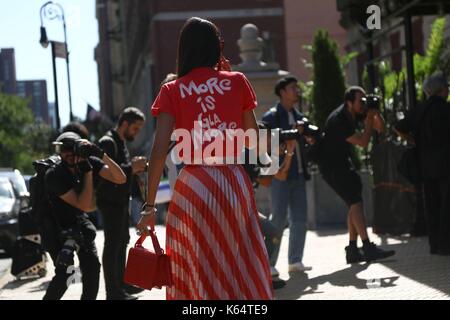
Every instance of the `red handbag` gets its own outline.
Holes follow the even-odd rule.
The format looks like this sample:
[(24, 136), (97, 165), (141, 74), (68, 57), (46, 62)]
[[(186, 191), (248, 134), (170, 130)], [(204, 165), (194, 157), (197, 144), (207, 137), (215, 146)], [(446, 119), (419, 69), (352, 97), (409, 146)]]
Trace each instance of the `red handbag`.
[(155, 252), (152, 252), (143, 247), (142, 245), (147, 236), (144, 233), (137, 241), (134, 247), (129, 249), (127, 263), (124, 275), (124, 282), (142, 288), (150, 290), (155, 287), (161, 289), (162, 286), (172, 286), (172, 277), (170, 260), (169, 256), (165, 254), (163, 249), (160, 246), (152, 225), (150, 229), (150, 234)]

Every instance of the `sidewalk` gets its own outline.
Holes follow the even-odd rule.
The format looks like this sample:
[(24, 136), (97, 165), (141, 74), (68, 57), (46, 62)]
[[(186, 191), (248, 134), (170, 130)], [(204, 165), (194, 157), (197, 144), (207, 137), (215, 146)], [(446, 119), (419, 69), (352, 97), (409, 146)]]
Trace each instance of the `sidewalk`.
[[(51, 261), (47, 261), (47, 266), (48, 274), (43, 278), (26, 279), (18, 281), (8, 272), (4, 274), (3, 278), (0, 278), (0, 300), (6, 299), (11, 300), (41, 300), (45, 293), (47, 287), (54, 274), (53, 265)], [(165, 300), (165, 288), (162, 289), (153, 289), (150, 291), (145, 291), (137, 295), (140, 300)], [(81, 295), (82, 283), (73, 283), (67, 290), (62, 299), (65, 300), (79, 300)], [(101, 270), (99, 291), (97, 299), (102, 300), (106, 300), (106, 294), (103, 275), (103, 270)], [(99, 253), (100, 263), (102, 255), (104, 238), (102, 230), (97, 232), (96, 242)], [(165, 244), (165, 226), (156, 226), (156, 231), (160, 243)], [(138, 238), (133, 227), (130, 230), (130, 245), (135, 243)], [(145, 245), (151, 246), (151, 240), (146, 240)], [(79, 261), (75, 259), (77, 266)]]
[[(404, 299), (450, 299), (450, 257), (437, 256), (428, 254), (428, 244), (426, 238), (393, 237), (381, 238), (375, 235), (371, 235), (372, 241), (398, 251), (395, 256), (385, 261), (369, 264), (362, 263), (350, 266), (345, 264), (345, 257), (344, 248), (347, 244), (348, 239), (345, 231), (308, 231), (305, 250), (304, 264), (314, 267), (310, 272), (289, 275), (287, 265), (287, 245), (288, 229), (284, 235), (277, 267), (280, 272), (280, 278), (287, 280), (287, 287), (276, 291), (276, 298), (280, 300), (310, 299), (319, 300), (333, 299), (352, 300), (366, 300), (379, 299), (383, 300)], [(13, 276), (7, 272), (0, 280), (0, 299), (28, 299), (37, 300), (41, 299), (50, 280), (54, 274), (49, 261), (47, 277), (41, 279), (16, 281)], [(140, 300), (158, 300), (165, 299), (165, 290), (152, 289), (138, 295)], [(70, 286), (63, 299), (79, 299), (81, 292), (81, 284), (77, 283)], [(105, 300), (105, 294), (103, 274), (101, 274), (100, 288), (98, 299)], [(165, 229), (163, 226), (157, 226), (157, 233), (160, 240), (164, 244)], [(97, 238), (98, 249), (101, 253), (103, 246), (103, 233), (99, 232)], [(132, 230), (130, 230), (132, 244), (138, 238)]]

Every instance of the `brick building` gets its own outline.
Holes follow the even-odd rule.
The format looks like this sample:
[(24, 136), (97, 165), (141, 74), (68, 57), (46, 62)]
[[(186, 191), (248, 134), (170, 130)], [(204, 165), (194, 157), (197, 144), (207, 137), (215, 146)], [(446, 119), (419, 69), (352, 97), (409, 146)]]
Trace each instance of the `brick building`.
[(15, 62), (15, 56), (13, 48), (6, 48), (0, 50), (0, 91), (9, 94), (15, 94), (17, 91), (16, 73)]
[[(271, 40), (275, 59), (283, 70), (287, 65), (283, 0), (257, 0), (249, 1), (231, 0), (224, 2), (201, 0), (186, 1), (182, 0), (127, 0), (96, 0), (96, 7), (100, 41), (95, 51), (95, 56), (98, 64), (101, 112), (114, 119), (125, 106), (133, 105), (143, 110), (149, 116), (148, 109), (159, 87), (160, 82), (164, 79), (167, 73), (176, 71), (176, 50), (179, 31), (187, 18), (197, 16), (211, 20), (218, 25), (225, 40), (225, 54), (234, 65), (240, 62), (238, 47), (236, 43), (240, 36), (240, 28), (247, 23), (253, 23), (258, 26), (267, 39)], [(149, 150), (152, 142), (149, 138), (153, 129), (153, 120), (149, 119), (143, 133), (137, 141), (132, 145), (132, 149)]]
[(50, 125), (52, 125), (53, 122), (49, 115), (49, 106), (47, 96), (47, 89), (46, 80), (27, 80), (25, 81), (17, 81), (17, 95), (21, 96), (21, 97), (30, 99), (29, 107), (30, 107), (34, 115), (36, 120), (40, 120)]
[(23, 81), (17, 80), (16, 75), (15, 54), (13, 48), (0, 49), (0, 91), (8, 94), (21, 96), (21, 97), (30, 99), (29, 106), (33, 113), (36, 119), (39, 119), (52, 126), (52, 120), (49, 116), (49, 106), (47, 98), (47, 89), (46, 80), (29, 80)]

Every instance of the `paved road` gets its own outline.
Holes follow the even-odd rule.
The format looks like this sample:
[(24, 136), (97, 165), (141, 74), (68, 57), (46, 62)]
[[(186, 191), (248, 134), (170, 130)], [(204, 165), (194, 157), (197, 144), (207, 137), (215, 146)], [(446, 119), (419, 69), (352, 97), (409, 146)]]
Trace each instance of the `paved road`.
[[(283, 300), (309, 299), (322, 300), (336, 299), (341, 300), (388, 300), (399, 299), (403, 300), (426, 299), (450, 300), (450, 258), (428, 254), (428, 243), (426, 238), (392, 237), (379, 237), (375, 235), (371, 235), (373, 242), (397, 251), (397, 255), (381, 263), (346, 265), (344, 249), (348, 240), (345, 230), (315, 232), (310, 230), (307, 235), (304, 260), (304, 264), (312, 266), (313, 270), (306, 273), (289, 274), (287, 264), (287, 243), (289, 233), (287, 229), (283, 236), (277, 267), (281, 278), (287, 280), (287, 287), (276, 291), (276, 299)], [(7, 272), (0, 280), (0, 299), (29, 299), (36, 300), (41, 299), (53, 274), (49, 264), (49, 273), (45, 278), (25, 281), (17, 281)], [(160, 300), (165, 299), (165, 290), (154, 289), (139, 294), (140, 300)], [(70, 286), (63, 299), (79, 299), (81, 292), (81, 284), (77, 283)], [(161, 243), (164, 243), (165, 228), (157, 225), (157, 232)], [(105, 299), (105, 292), (102, 274), (98, 299)], [(103, 233), (99, 232), (96, 240), (100, 253), (103, 246)], [(131, 236), (131, 242), (136, 241), (137, 237), (134, 232), (130, 232)]]
[(0, 253), (0, 280), (5, 274), (6, 273), (10, 271), (11, 262), (11, 258), (8, 258), (3, 255), (3, 253)]

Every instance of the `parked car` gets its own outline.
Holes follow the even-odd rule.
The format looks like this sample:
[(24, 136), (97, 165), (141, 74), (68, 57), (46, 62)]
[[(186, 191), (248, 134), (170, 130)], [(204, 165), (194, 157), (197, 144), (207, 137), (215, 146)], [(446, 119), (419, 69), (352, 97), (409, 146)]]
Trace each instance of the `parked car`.
[(29, 193), (30, 191), (30, 189), (29, 182), (32, 176), (33, 177), (32, 175), (31, 175), (23, 175), (27, 190), (28, 190)]
[(29, 204), (29, 198), (30, 194), (27, 187), (24, 177), (19, 170), (10, 168), (0, 168), (0, 177), (6, 178), (10, 180), (13, 186), (17, 198), (19, 198), (21, 208), (26, 208)]
[(8, 168), (0, 168), (0, 177), (5, 177), (11, 180), (15, 189), (18, 191), (21, 196), (24, 195), (29, 195), (24, 177), (18, 169)]
[(15, 191), (12, 183), (9, 179), (4, 177), (0, 177), (0, 249), (2, 249), (8, 254), (12, 252), (12, 249), (18, 235), (18, 215), (21, 208), (21, 202), (18, 196), (18, 191)]

